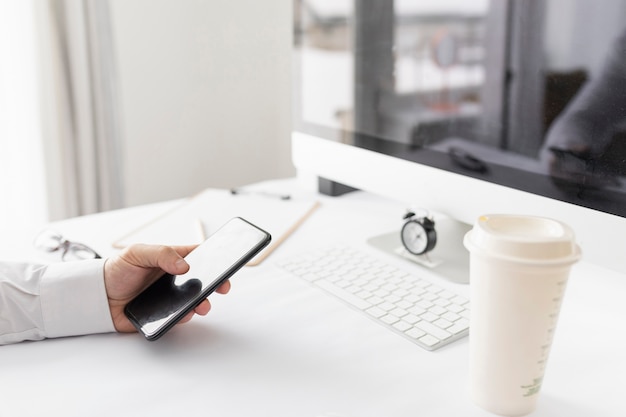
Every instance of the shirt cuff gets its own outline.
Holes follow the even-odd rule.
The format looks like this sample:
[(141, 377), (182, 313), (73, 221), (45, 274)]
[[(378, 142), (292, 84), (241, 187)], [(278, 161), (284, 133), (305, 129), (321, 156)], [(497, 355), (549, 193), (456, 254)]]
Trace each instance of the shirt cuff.
[(40, 289), (40, 296), (43, 320), (46, 337), (59, 337), (98, 333), (113, 332), (115, 331), (110, 312), (104, 282), (104, 259), (99, 259), (84, 261), (56, 263), (48, 266), (42, 278)]

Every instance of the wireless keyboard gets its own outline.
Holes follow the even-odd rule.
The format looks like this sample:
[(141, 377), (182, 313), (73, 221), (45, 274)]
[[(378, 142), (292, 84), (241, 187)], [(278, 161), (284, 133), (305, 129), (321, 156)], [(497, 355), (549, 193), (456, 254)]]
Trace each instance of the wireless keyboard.
[(278, 266), (322, 289), (389, 329), (399, 334), (427, 350), (435, 350), (467, 335), (469, 331), (469, 300), (465, 297), (447, 290), (427, 279), (408, 272), (349, 246), (322, 249), (278, 262)]

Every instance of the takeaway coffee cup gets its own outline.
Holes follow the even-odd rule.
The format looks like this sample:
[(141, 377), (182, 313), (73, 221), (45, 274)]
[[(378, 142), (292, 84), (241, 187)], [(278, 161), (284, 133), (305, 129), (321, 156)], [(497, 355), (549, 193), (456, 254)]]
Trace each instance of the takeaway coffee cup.
[(544, 374), (571, 265), (580, 259), (581, 253), (574, 239), (574, 232), (562, 222), (547, 218), (515, 215), (492, 214), (479, 217), (470, 231), (465, 235), (464, 243), (470, 254), (470, 284), (471, 304), (470, 327), (470, 395), (473, 402), (489, 412), (505, 416), (521, 416), (534, 411)]

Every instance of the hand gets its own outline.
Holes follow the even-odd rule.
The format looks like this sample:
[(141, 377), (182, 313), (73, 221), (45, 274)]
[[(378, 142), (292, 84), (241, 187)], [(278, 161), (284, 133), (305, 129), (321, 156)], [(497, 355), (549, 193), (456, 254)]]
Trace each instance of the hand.
[[(132, 332), (137, 331), (126, 317), (123, 311), (126, 304), (135, 297), (150, 284), (165, 273), (176, 275), (183, 274), (189, 270), (189, 266), (183, 258), (197, 246), (170, 247), (166, 246), (136, 244), (127, 248), (118, 255), (106, 260), (104, 267), (104, 280), (111, 314), (114, 325), (118, 332)], [(183, 323), (191, 320), (194, 314), (206, 315), (211, 307), (209, 301), (205, 299), (180, 322)], [(217, 293), (226, 294), (230, 288), (230, 282), (227, 281), (217, 289)]]

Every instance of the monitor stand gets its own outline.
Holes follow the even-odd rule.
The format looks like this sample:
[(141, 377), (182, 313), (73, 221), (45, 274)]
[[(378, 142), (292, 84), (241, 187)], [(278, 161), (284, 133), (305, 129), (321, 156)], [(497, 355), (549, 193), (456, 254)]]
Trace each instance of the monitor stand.
[(463, 245), (463, 239), (466, 233), (470, 230), (471, 226), (450, 218), (435, 219), (437, 234), (437, 243), (434, 249), (425, 255), (417, 256), (410, 253), (403, 247), (400, 238), (400, 228), (396, 231), (372, 237), (367, 242), (372, 246), (389, 254), (400, 257), (430, 270), (443, 278), (455, 283), (469, 283), (469, 253)]
[(330, 196), (334, 197), (342, 195), (353, 191), (357, 191), (357, 189), (338, 182), (333, 181), (322, 177), (318, 177), (318, 190), (321, 194)]

